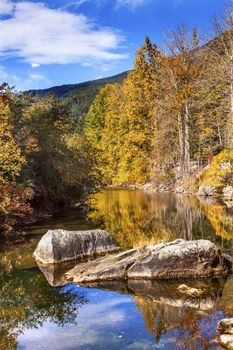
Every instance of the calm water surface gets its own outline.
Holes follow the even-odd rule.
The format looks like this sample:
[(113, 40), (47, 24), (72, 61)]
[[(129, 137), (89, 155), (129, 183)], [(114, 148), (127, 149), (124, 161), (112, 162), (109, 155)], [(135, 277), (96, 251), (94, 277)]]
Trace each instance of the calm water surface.
[(233, 249), (233, 209), (212, 200), (205, 201), (190, 197), (161, 194), (149, 194), (138, 191), (120, 190), (109, 190), (94, 196), (90, 201), (91, 208), (86, 219), (80, 218), (50, 220), (32, 228), (27, 233), (30, 238), (30, 243), (0, 254), (0, 349), (5, 350), (12, 349), (85, 350), (184, 349), (222, 349), (215, 341), (217, 320), (224, 317), (233, 317), (233, 278), (210, 281), (188, 281), (187, 284), (205, 286), (207, 294), (201, 299), (186, 299), (177, 292), (177, 283), (170, 284), (147, 282), (112, 283), (85, 288), (70, 284), (65, 284), (63, 273), (73, 266), (65, 265), (58, 269), (38, 267), (32, 257), (32, 253), (41, 236), (50, 228), (81, 229), (94, 228), (105, 228), (114, 234), (123, 249), (163, 240), (169, 241), (178, 238), (192, 239), (201, 238), (209, 239), (231, 254)]

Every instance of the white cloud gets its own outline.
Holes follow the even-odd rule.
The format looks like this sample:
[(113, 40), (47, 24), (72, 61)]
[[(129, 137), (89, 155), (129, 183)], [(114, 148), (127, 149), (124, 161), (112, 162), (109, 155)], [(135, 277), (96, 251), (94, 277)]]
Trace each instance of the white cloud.
[(34, 63), (31, 64), (32, 68), (36, 68), (40, 66), (40, 64)]
[(136, 7), (140, 5), (142, 5), (150, 1), (151, 0), (117, 0), (117, 5), (120, 6), (128, 6), (134, 9)]
[(91, 1), (89, 0), (73, 0), (75, 1), (68, 2), (65, 6), (64, 8), (73, 7), (78, 7), (85, 3)]
[(30, 79), (35, 80), (44, 80), (44, 76), (40, 74), (32, 73), (29, 75)]
[(13, 9), (13, 5), (11, 1), (9, 0), (0, 0), (0, 16), (2, 15), (6, 15), (11, 13)]
[(123, 39), (121, 35), (115, 30), (110, 28), (99, 28), (85, 16), (81, 14), (74, 14), (58, 9), (51, 9), (42, 3), (34, 3), (30, 1), (23, 1), (19, 2), (7, 2), (12, 5), (14, 10), (9, 18), (4, 19), (0, 19), (0, 57), (15, 57), (23, 59), (34, 67), (44, 64), (55, 64), (82, 63), (83, 61), (91, 63), (96, 62), (105, 62), (122, 59), (127, 57), (127, 55), (116, 52), (119, 48)]

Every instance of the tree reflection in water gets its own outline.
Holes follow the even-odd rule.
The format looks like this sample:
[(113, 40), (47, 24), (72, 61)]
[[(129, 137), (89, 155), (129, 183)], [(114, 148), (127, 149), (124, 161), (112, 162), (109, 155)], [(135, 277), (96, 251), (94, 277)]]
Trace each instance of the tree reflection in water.
[(89, 217), (97, 226), (101, 226), (113, 233), (123, 249), (127, 249), (149, 243), (155, 243), (161, 241), (170, 241), (177, 238), (192, 239), (196, 239), (205, 238), (228, 247), (232, 245), (233, 235), (233, 210), (215, 201), (211, 202), (202, 198), (201, 201), (193, 196), (189, 196), (170, 194), (151, 194), (140, 191), (118, 190), (108, 190), (97, 194), (90, 199), (90, 204), (93, 210), (88, 213)]
[(63, 288), (51, 288), (42, 274), (36, 268), (32, 268), (26, 271), (15, 271), (13, 275), (5, 276), (0, 279), (0, 350), (17, 349), (17, 337), (27, 329), (40, 327), (45, 321), (49, 321), (58, 325), (62, 326), (67, 323), (76, 324), (78, 309), (88, 301), (84, 296), (73, 293), (71, 288), (67, 287)]
[(146, 327), (154, 336), (157, 343), (161, 341), (162, 336), (166, 335), (167, 333), (171, 332), (176, 334), (176, 341), (174, 345), (174, 349), (183, 349), (187, 350), (196, 349), (207, 349), (211, 339), (215, 334), (216, 319), (220, 318), (221, 315), (216, 308), (210, 312), (198, 310), (187, 307), (179, 308), (164, 304), (157, 304), (152, 301), (136, 297), (137, 306), (140, 310), (144, 318)]
[(216, 335), (216, 324), (219, 319), (225, 317), (222, 315), (231, 316), (233, 311), (232, 306), (232, 291), (229, 287), (233, 280), (220, 279), (208, 280), (202, 280), (186, 281), (188, 285), (194, 287), (201, 288), (206, 291), (201, 298), (190, 297), (182, 295), (178, 290), (179, 283), (175, 282), (169, 283), (165, 282), (147, 281), (139, 281), (117, 282), (111, 281), (99, 283), (91, 283), (89, 287), (115, 291), (119, 293), (132, 295), (138, 309), (143, 316), (145, 328), (154, 336), (155, 343), (163, 345), (164, 339), (169, 343), (168, 349), (184, 350), (205, 349), (214, 349), (216, 344), (212, 341)]

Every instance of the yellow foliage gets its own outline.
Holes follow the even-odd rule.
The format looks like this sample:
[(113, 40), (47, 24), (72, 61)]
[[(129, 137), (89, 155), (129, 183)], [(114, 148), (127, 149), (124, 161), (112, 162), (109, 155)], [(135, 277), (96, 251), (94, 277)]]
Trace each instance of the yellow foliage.
[(17, 176), (19, 176), (21, 169), (22, 165), (26, 162), (25, 158), (22, 156), (20, 148), (13, 136), (11, 123), (10, 122), (10, 111), (7, 106), (0, 109), (0, 183), (2, 184), (8, 181), (14, 181)]
[(224, 150), (216, 156), (215, 156), (213, 161), (210, 165), (208, 169), (204, 172), (203, 173), (200, 180), (202, 184), (210, 184), (215, 187), (218, 188), (222, 187), (225, 185), (233, 184), (233, 151), (229, 150)]

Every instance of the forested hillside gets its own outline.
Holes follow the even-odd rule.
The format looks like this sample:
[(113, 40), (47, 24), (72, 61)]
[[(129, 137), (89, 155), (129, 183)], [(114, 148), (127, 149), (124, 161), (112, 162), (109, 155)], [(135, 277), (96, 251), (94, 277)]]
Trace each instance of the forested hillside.
[(51, 94), (62, 101), (67, 107), (70, 111), (70, 122), (75, 130), (81, 131), (83, 127), (84, 120), (87, 113), (96, 96), (101, 88), (108, 84), (117, 83), (121, 83), (127, 76), (128, 72), (123, 72), (123, 73), (110, 77), (82, 83), (58, 86), (43, 90), (34, 90), (30, 91), (34, 96), (41, 98)]
[(183, 26), (167, 33), (164, 47), (160, 48), (147, 37), (143, 45), (139, 49), (136, 54), (134, 69), (123, 83), (108, 85), (101, 90), (90, 109), (85, 124), (85, 134), (92, 147), (92, 153), (97, 162), (96, 171), (106, 183), (116, 183), (120, 182), (135, 183), (144, 183), (150, 181), (161, 183), (168, 181), (185, 181), (192, 173), (192, 163), (204, 164), (212, 161), (218, 154), (222, 161), (229, 165), (224, 171), (223, 182), (227, 179), (232, 183), (233, 171), (232, 139), (233, 135), (233, 68), (232, 64), (233, 30), (232, 10), (227, 9), (224, 19), (214, 24), (215, 38), (210, 40), (208, 44), (203, 43), (196, 28), (190, 32)]
[(18, 227), (26, 221), (42, 215), (53, 214), (61, 212), (68, 212), (71, 206), (83, 199), (99, 185), (100, 180), (93, 171), (95, 167), (95, 159), (90, 156), (89, 151), (90, 147), (89, 143), (82, 133), (83, 123), (89, 108), (101, 87), (108, 83), (122, 82), (127, 75), (126, 72), (113, 77), (80, 84), (56, 87), (47, 90), (24, 92), (17, 92), (5, 83), (0, 86), (0, 203), (0, 231), (8, 237), (15, 237)]

